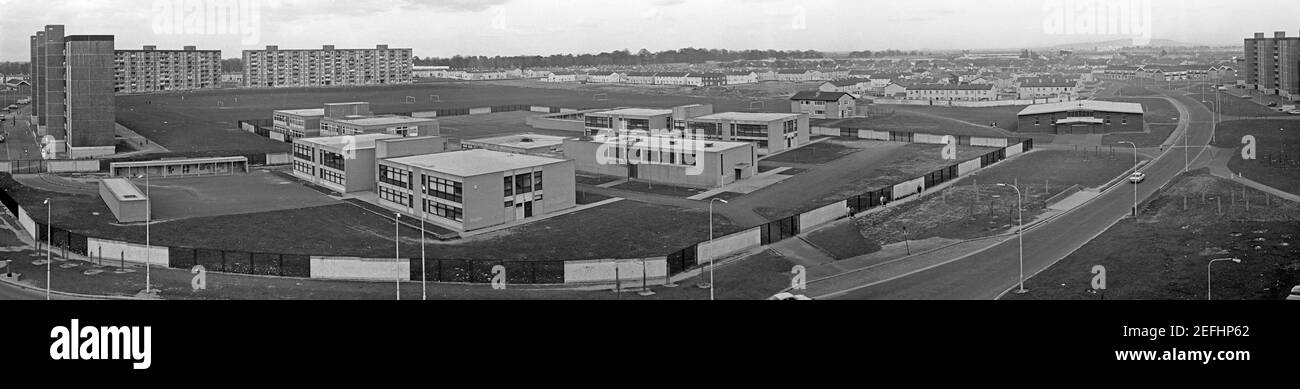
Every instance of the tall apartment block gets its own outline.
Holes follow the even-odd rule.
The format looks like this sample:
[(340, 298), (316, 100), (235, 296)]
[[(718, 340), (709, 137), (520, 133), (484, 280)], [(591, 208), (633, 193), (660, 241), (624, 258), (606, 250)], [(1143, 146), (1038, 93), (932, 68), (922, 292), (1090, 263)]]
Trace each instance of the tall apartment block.
[(114, 37), (110, 35), (64, 35), (64, 26), (50, 25), (32, 37), (33, 69), (33, 102), (38, 134), (51, 140), (43, 143), (42, 154), (47, 158), (64, 157), (76, 159), (115, 153), (114, 48)]
[(243, 50), (244, 72), (243, 86), (255, 88), (303, 87), (353, 85), (405, 84), (412, 82), (412, 48), (390, 48), (386, 45), (379, 45), (374, 49), (336, 49), (331, 45), (326, 45), (319, 49), (302, 49), (282, 50), (272, 45), (263, 50)]
[(1267, 94), (1281, 95), (1292, 100), (1300, 100), (1300, 37), (1286, 37), (1285, 32), (1279, 31), (1270, 38), (1266, 38), (1264, 33), (1255, 33), (1253, 38), (1246, 38), (1244, 46), (1246, 63), (1245, 72), (1245, 82), (1252, 88)]
[(115, 90), (120, 93), (133, 93), (189, 90), (215, 88), (221, 84), (221, 50), (197, 50), (195, 46), (186, 46), (181, 50), (157, 50), (155, 46), (145, 46), (139, 50), (115, 50)]

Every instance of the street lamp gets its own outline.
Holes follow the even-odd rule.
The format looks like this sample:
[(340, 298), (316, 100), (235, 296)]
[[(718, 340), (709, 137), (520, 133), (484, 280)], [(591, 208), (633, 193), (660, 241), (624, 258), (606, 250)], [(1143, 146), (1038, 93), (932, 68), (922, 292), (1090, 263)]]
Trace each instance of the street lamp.
[(1023, 246), (1023, 215), (1021, 190), (1017, 186), (1003, 183), (999, 183), (998, 186), (1003, 187), (1012, 187), (1017, 193), (1017, 217), (1019, 226), (1018, 231), (1019, 257), (1019, 289), (1014, 293), (1021, 294), (1028, 292), (1024, 287)]
[[(1126, 141), (1119, 141), (1120, 144), (1126, 143), (1132, 146), (1134, 150), (1134, 167), (1133, 169), (1134, 173), (1138, 173), (1138, 151), (1137, 147), (1134, 142)], [(1138, 192), (1138, 183), (1134, 183), (1134, 201), (1132, 211), (1133, 216), (1136, 217), (1137, 216)]]
[(52, 237), (52, 201), (48, 198), (44, 200), (43, 204), (47, 205), (47, 262), (46, 299), (50, 301), (51, 293), (52, 273), (51, 269), (52, 257), (52, 250), (50, 246)]
[(149, 178), (148, 172), (146, 169), (146, 173), (139, 174), (136, 178), (143, 178), (146, 182), (146, 267), (146, 284), (145, 293), (148, 294), (152, 291), (151, 286), (151, 274), (150, 270), (151, 266), (151, 255), (152, 249), (150, 241), (150, 226), (152, 221), (151, 214), (151, 202)]
[(422, 296), (422, 300), (427, 300), (427, 279), (425, 261), (426, 261), (425, 254), (426, 239), (425, 220), (426, 212), (422, 212), (421, 217), (421, 276)]
[[(711, 198), (709, 204), (709, 240), (710, 244), (714, 240), (713, 223), (713, 205), (715, 201), (725, 204), (730, 204), (726, 200), (718, 198)], [(709, 269), (709, 283), (698, 284), (700, 288), (706, 288), (710, 290), (710, 301), (714, 300), (714, 287), (713, 289), (714, 277), (713, 270), (714, 264), (713, 262), (714, 258), (710, 258), (708, 263)]]
[(1220, 261), (1231, 261), (1235, 263), (1241, 263), (1241, 260), (1237, 258), (1223, 258), (1219, 259), (1214, 259), (1210, 261), (1207, 265), (1207, 300), (1212, 300), (1211, 296), (1211, 277), (1210, 268), (1213, 263)]
[[(395, 263), (400, 263), (400, 221), (401, 213), (395, 213), (394, 223), (395, 229)], [(400, 301), (400, 272), (395, 272), (396, 299)]]

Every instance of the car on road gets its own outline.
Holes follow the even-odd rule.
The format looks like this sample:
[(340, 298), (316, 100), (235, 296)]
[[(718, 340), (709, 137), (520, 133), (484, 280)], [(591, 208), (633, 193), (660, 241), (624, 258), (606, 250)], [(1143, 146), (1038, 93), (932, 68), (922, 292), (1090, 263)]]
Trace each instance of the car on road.
[(6, 138), (2, 135), (0, 135), (0, 143), (4, 143), (6, 140)]
[(781, 292), (769, 298), (768, 300), (789, 301), (796, 300), (803, 301), (812, 299), (804, 295), (795, 295), (791, 293), (787, 292)]
[(1241, 98), (1244, 99), (1252, 99), (1253, 97), (1254, 96), (1246, 95), (1242, 95)]
[(16, 105), (12, 105), (11, 103), (6, 109), (10, 110), (14, 110), (18, 109), (18, 106)]
[(1300, 115), (1300, 109), (1295, 109), (1297, 110), (1293, 110), (1287, 111), (1288, 114), (1295, 115)]
[(1270, 102), (1266, 105), (1269, 107), (1277, 107), (1278, 104), (1275, 102)]
[(1128, 180), (1134, 184), (1138, 184), (1145, 180), (1145, 174), (1141, 172), (1134, 172), (1129, 176)]

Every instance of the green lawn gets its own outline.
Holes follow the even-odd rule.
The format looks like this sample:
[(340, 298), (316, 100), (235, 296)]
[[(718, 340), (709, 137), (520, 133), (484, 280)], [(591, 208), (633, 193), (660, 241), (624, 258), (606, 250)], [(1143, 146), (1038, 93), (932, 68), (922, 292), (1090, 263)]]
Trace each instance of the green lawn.
[(868, 238), (862, 234), (861, 229), (854, 220), (846, 220), (837, 222), (827, 227), (808, 234), (805, 238), (808, 242), (829, 253), (835, 260), (841, 260), (872, 253), (881, 250), (880, 243)]
[(981, 125), (988, 125), (996, 123), (999, 128), (1010, 131), (1014, 131), (1018, 128), (1017, 114), (1028, 106), (1006, 106), (977, 108), (963, 107), (940, 107), (901, 105), (896, 108), (896, 112), (914, 112), (932, 114), (970, 122)]
[[(1205, 300), (1207, 265), (1212, 258), (1240, 258), (1242, 263), (1220, 262), (1213, 266), (1213, 296), (1215, 300), (1279, 300), (1285, 298), (1292, 286), (1300, 285), (1300, 259), (1296, 248), (1300, 243), (1300, 205), (1273, 199), (1267, 203), (1262, 192), (1248, 190), (1252, 207), (1248, 212), (1240, 196), (1241, 187), (1231, 181), (1209, 176), (1204, 169), (1180, 177), (1144, 210), (1141, 220), (1126, 219), (1051, 267), (1027, 280), (1026, 287), (1030, 292), (1023, 295), (1008, 294), (1003, 298), (1035, 300), (1102, 299), (1102, 295), (1091, 290), (1092, 266), (1105, 266), (1107, 286), (1104, 299), (1180, 300)], [(1220, 215), (1213, 200), (1201, 204), (1199, 194), (1207, 190), (1210, 197), (1223, 196), (1224, 214)], [(1230, 203), (1229, 191), (1237, 192), (1237, 203)], [(1188, 197), (1188, 210), (1183, 209), (1183, 195)]]
[(1162, 145), (1172, 132), (1177, 128), (1177, 124), (1148, 124), (1149, 132), (1143, 133), (1124, 133), (1108, 134), (1103, 136), (1102, 145), (1117, 145), (1120, 141), (1127, 141), (1136, 143), (1140, 147), (1156, 147)]
[(1119, 89), (1116, 93), (1116, 95), (1121, 96), (1154, 96), (1158, 94), (1146, 88), (1132, 85), (1125, 85)]
[[(1233, 156), (1229, 163), (1229, 167), (1232, 171), (1240, 173), (1248, 178), (1291, 193), (1300, 193), (1300, 120), (1240, 120), (1225, 122), (1218, 126), (1214, 146), (1232, 149)], [(1250, 134), (1256, 138), (1257, 159), (1249, 161), (1241, 159), (1242, 138)]]
[(766, 162), (812, 164), (824, 164), (863, 150), (859, 148), (846, 146), (831, 140), (827, 140), (807, 145), (794, 150), (788, 151), (775, 156), (762, 159)]

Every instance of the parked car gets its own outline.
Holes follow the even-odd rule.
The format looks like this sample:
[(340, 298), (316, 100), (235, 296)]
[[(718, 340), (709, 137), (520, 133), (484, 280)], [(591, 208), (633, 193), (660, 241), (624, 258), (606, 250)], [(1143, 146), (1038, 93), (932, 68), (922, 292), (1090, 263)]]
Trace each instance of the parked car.
[(1241, 98), (1244, 99), (1252, 99), (1253, 97), (1254, 96), (1246, 95), (1242, 95)]
[(4, 143), (6, 140), (6, 138), (2, 135), (0, 135), (0, 143)]
[(1275, 102), (1270, 102), (1266, 105), (1269, 107), (1276, 107), (1278, 104)]
[(1138, 184), (1145, 180), (1145, 174), (1141, 172), (1133, 172), (1129, 177), (1129, 181), (1134, 184)]
[(769, 298), (769, 300), (788, 301), (797, 300), (801, 301), (808, 300), (813, 300), (805, 295), (795, 295), (791, 293), (787, 292), (781, 292)]
[(1287, 111), (1288, 114), (1295, 115), (1300, 115), (1300, 109), (1295, 110)]

